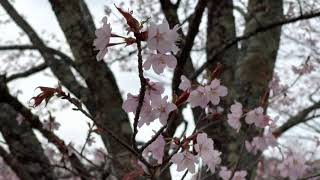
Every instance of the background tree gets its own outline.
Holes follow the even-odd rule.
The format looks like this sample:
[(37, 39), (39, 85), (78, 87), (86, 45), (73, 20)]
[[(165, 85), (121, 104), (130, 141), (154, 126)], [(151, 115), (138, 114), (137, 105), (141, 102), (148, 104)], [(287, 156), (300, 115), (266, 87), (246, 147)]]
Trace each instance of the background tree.
[[(135, 143), (135, 125), (131, 126), (128, 114), (122, 109), (123, 99), (114, 74), (110, 67), (115, 62), (125, 70), (138, 71), (136, 57), (146, 46), (136, 49), (130, 46), (119, 51), (116, 47), (108, 52), (109, 56), (103, 61), (96, 61), (97, 52), (92, 48), (96, 29), (92, 15), (95, 9), (89, 9), (85, 0), (48, 0), (69, 48), (61, 49), (50, 47), (36, 31), (8, 0), (1, 0), (0, 4), (9, 21), (3, 21), (1, 26), (14, 22), (28, 39), (30, 43), (10, 42), (1, 42), (0, 49), (3, 53), (2, 57), (0, 87), (0, 128), (4, 141), (0, 149), (0, 154), (5, 162), (20, 179), (50, 179), (78, 177), (82, 179), (104, 179), (112, 177), (117, 178), (141, 176), (143, 172), (137, 170), (136, 160), (144, 160)], [(180, 50), (176, 55), (177, 65), (172, 74), (168, 72), (159, 80), (169, 81), (173, 99), (184, 94), (179, 88), (181, 74), (196, 82), (202, 82), (210, 77), (215, 70), (219, 70), (219, 77), (229, 92), (220, 105), (224, 110), (220, 115), (225, 121), (214, 121), (213, 111), (205, 111), (197, 107), (191, 109), (193, 118), (183, 116), (182, 109), (190, 110), (190, 106), (180, 106), (178, 112), (174, 114), (166, 126), (160, 129), (167, 140), (176, 136), (178, 127), (183, 123), (189, 129), (185, 122), (200, 124), (202, 128), (213, 140), (215, 145), (222, 153), (222, 164), (232, 169), (234, 177), (235, 170), (244, 170), (248, 172), (247, 178), (253, 179), (257, 174), (257, 166), (264, 163), (280, 162), (261, 152), (254, 155), (244, 150), (245, 141), (263, 133), (261, 129), (243, 124), (239, 133), (230, 127), (226, 120), (231, 105), (236, 101), (241, 102), (245, 111), (261, 106), (271, 114), (279, 115), (278, 127), (273, 131), (273, 135), (285, 142), (293, 135), (296, 140), (301, 140), (302, 136), (295, 136), (301, 131), (293, 131), (288, 139), (284, 133), (298, 126), (309, 132), (304, 138), (317, 142), (311, 135), (319, 134), (320, 128), (318, 121), (320, 104), (319, 99), (319, 44), (316, 40), (319, 35), (319, 27), (320, 5), (318, 1), (252, 0), (246, 1), (218, 0), (178, 1), (162, 0), (133, 2), (123, 5), (123, 10), (130, 4), (136, 18), (143, 21), (150, 15), (150, 21), (158, 22), (165, 18), (172, 29), (177, 24), (182, 27), (178, 31), (181, 38), (178, 43)], [(56, 135), (53, 127), (54, 117), (50, 116), (45, 122), (40, 120), (44, 115), (35, 113), (12, 93), (11, 82), (18, 79), (27, 77), (47, 69), (50, 71), (63, 87), (63, 92), (70, 92), (71, 96), (62, 93), (57, 88), (48, 91), (62, 96), (93, 121), (89, 126), (87, 140), (80, 150), (64, 142), (63, 138)], [(100, 135), (105, 148), (101, 153), (107, 160), (99, 164), (84, 152), (93, 132)], [(171, 178), (167, 165), (153, 168), (153, 178), (167, 179)], [(48, 154), (41, 139), (37, 138), (34, 129), (56, 149), (54, 157)], [(118, 19), (111, 22), (111, 25), (128, 27), (120, 14)], [(204, 168), (197, 173), (204, 179), (219, 178), (205, 172)], [(319, 168), (306, 172), (305, 177), (313, 176), (312, 172), (319, 172)], [(108, 4), (105, 8), (105, 12), (110, 14), (112, 6)], [(26, 57), (33, 59), (28, 62), (17, 62)], [(310, 163), (315, 163), (318, 157), (312, 156)], [(39, 52), (34, 58), (27, 52)], [(170, 157), (170, 153), (166, 147), (166, 155)], [(39, 82), (39, 86), (46, 85), (45, 82)], [(24, 119), (20, 126), (17, 120)], [(281, 146), (282, 151), (291, 151)], [(312, 152), (316, 151), (311, 147), (307, 147)], [(22, 68), (17, 68), (16, 64), (21, 64)], [(65, 48), (64, 41), (59, 44)], [(269, 179), (271, 174), (265, 173)], [(151, 73), (150, 78), (156, 78)]]

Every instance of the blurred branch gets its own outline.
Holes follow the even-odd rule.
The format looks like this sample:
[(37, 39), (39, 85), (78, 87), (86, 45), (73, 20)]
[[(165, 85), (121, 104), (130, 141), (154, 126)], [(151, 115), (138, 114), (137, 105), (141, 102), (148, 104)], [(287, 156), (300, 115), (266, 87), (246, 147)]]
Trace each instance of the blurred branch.
[(274, 129), (273, 133), (276, 137), (280, 136), (285, 132), (295, 126), (299, 124), (307, 121), (312, 119), (314, 118), (308, 118), (309, 113), (317, 109), (320, 109), (320, 101), (304, 109), (299, 112), (294, 116), (290, 117), (285, 123), (275, 130)]
[(276, 28), (283, 25), (294, 23), (299, 21), (306, 20), (318, 17), (320, 16), (320, 11), (316, 11), (318, 12), (313, 12), (307, 13), (303, 15), (292, 18), (285, 19), (281, 21), (275, 22), (265, 25), (260, 26), (254, 30), (234, 39), (230, 41), (225, 44), (220, 48), (209, 58), (207, 58), (211, 60), (210, 61), (206, 61), (201, 67), (197, 69), (191, 77), (191, 80), (195, 80), (212, 62), (211, 62), (228, 49), (239, 42), (247, 39), (260, 33), (265, 32), (274, 28)]
[(10, 166), (18, 176), (19, 177), (21, 178), (22, 177), (26, 180), (32, 180), (34, 179), (25, 169), (20, 163), (17, 159), (10, 154), (6, 152), (4, 148), (1, 145), (0, 148), (0, 155), (6, 163), (6, 164)]
[(47, 67), (46, 63), (40, 63), (42, 64), (33, 67), (23, 72), (14, 74), (10, 76), (7, 77), (6, 80), (7, 83), (16, 79), (26, 77), (30, 75), (34, 74), (43, 70), (47, 68), (48, 66)]

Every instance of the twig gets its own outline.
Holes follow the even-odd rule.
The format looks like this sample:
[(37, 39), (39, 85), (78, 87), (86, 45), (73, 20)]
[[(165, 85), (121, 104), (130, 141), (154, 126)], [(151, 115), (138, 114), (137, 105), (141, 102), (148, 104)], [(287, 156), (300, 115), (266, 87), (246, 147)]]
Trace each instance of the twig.
[(140, 113), (142, 109), (143, 104), (146, 90), (146, 86), (147, 82), (143, 74), (143, 68), (142, 51), (141, 42), (137, 40), (138, 56), (138, 67), (140, 83), (140, 88), (138, 105), (135, 114), (134, 121), (133, 125), (134, 131), (132, 135), (132, 146), (135, 150), (139, 151), (137, 145), (136, 140), (136, 136), (138, 132), (138, 127), (137, 129), (138, 124), (139, 116), (140, 118)]

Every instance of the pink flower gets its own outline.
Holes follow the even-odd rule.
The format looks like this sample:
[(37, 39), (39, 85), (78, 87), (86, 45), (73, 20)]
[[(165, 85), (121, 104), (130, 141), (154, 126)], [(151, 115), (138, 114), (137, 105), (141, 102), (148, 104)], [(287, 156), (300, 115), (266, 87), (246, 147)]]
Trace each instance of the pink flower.
[(235, 101), (235, 104), (231, 105), (230, 112), (231, 110), (231, 115), (230, 113), (227, 115), (228, 119), (227, 121), (229, 125), (233, 128), (237, 130), (238, 133), (241, 127), (241, 124), (240, 119), (243, 113), (242, 110), (242, 104), (238, 102)]
[(143, 66), (145, 70), (148, 70), (152, 67), (155, 73), (159, 74), (163, 73), (165, 67), (167, 66), (172, 69), (174, 69), (175, 68), (177, 64), (177, 60), (176, 57), (170, 54), (171, 55), (163, 54), (153, 54), (148, 57), (148, 59), (144, 62)]
[(161, 164), (163, 159), (164, 153), (164, 148), (166, 143), (162, 135), (159, 135), (157, 139), (148, 146), (143, 152), (144, 156), (146, 156), (150, 153), (151, 153), (153, 158), (157, 160), (158, 164)]
[(214, 148), (213, 144), (214, 144), (212, 139), (208, 138), (206, 133), (199, 133), (197, 136), (197, 144), (194, 145), (194, 147), (199, 156), (204, 160), (208, 160), (210, 159), (212, 155), (210, 154), (212, 153)]
[[(136, 111), (138, 104), (139, 100), (139, 96), (137, 95), (133, 95), (130, 93), (127, 94), (127, 98), (123, 103), (122, 107), (127, 113), (131, 112), (136, 113)], [(150, 107), (150, 103), (148, 101), (147, 97), (145, 96), (141, 111), (143, 112), (143, 111), (147, 112)]]
[(51, 131), (58, 130), (60, 126), (60, 123), (55, 121), (54, 118), (50, 118), (49, 120), (44, 120), (43, 124), (43, 128), (49, 131)]
[(203, 107), (201, 108), (206, 108), (208, 103), (209, 102), (205, 93), (206, 93), (205, 88), (201, 86), (198, 87), (198, 88), (192, 91), (191, 92), (189, 96), (187, 101), (191, 103), (190, 104), (192, 108), (198, 106)]
[(285, 178), (286, 177), (287, 177), (291, 180), (296, 180), (300, 178), (305, 174), (308, 167), (306, 164), (306, 162), (305, 158), (302, 154), (298, 153), (294, 153), (292, 154), (287, 156), (282, 163), (278, 165), (278, 169), (280, 170), (280, 175)]
[(269, 116), (264, 115), (263, 112), (264, 111), (262, 107), (258, 107), (253, 110), (249, 111), (246, 115), (246, 116), (245, 120), (247, 124), (251, 124), (254, 123), (256, 127), (263, 128), (267, 126), (271, 120)]
[(151, 106), (149, 105), (147, 106), (144, 107), (146, 108), (143, 108), (140, 114), (140, 118), (138, 122), (138, 126), (139, 128), (143, 126), (144, 124), (148, 125), (152, 122), (157, 118)]
[(220, 101), (220, 97), (223, 97), (227, 95), (228, 91), (226, 87), (220, 85), (220, 81), (217, 79), (215, 79), (211, 81), (210, 85), (205, 86), (205, 88), (208, 100), (214, 105), (218, 105)]
[(232, 173), (233, 172), (229, 170), (225, 167), (223, 166), (220, 168), (219, 175), (223, 180), (229, 180), (231, 177)]
[(147, 42), (148, 48), (152, 50), (156, 50), (163, 54), (164, 54), (171, 51), (176, 54), (179, 49), (175, 44), (176, 41), (179, 35), (178, 36), (177, 30), (179, 29), (178, 25), (174, 26), (175, 27), (171, 30), (168, 23), (165, 19), (162, 24), (157, 25), (152, 23), (148, 29), (148, 38)]
[(241, 170), (243, 171), (237, 171), (235, 172), (233, 177), (232, 180), (246, 180), (246, 178), (245, 178), (247, 175), (247, 171)]
[(172, 103), (168, 102), (167, 103), (168, 96), (166, 96), (158, 103), (152, 103), (152, 108), (153, 106), (154, 110), (153, 112), (155, 116), (159, 118), (160, 122), (164, 125), (167, 124), (167, 120), (170, 112), (177, 109), (176, 105)]
[(191, 153), (187, 151), (183, 151), (185, 152), (178, 153), (172, 156), (174, 157), (171, 158), (171, 162), (177, 165), (177, 171), (180, 172), (185, 170), (186, 169), (190, 170), (189, 171), (189, 172), (194, 173), (195, 171), (195, 164), (199, 162), (197, 158)]
[(210, 138), (208, 138), (206, 133), (199, 133), (197, 136), (197, 144), (193, 145), (197, 153), (198, 151), (198, 156), (200, 156), (204, 163), (204, 165), (205, 163), (213, 174), (215, 171), (215, 167), (222, 162), (220, 157), (221, 153), (218, 151), (214, 150), (213, 140)]
[(16, 118), (17, 123), (18, 121), (18, 125), (21, 125), (22, 123), (25, 119), (23, 115), (19, 113), (18, 114)]
[(163, 83), (157, 82), (148, 81), (148, 83), (146, 87), (146, 95), (145, 93), (146, 99), (150, 99), (152, 103), (154, 101), (155, 101), (159, 102), (161, 98), (161, 94), (163, 94), (164, 90), (164, 88), (162, 84)]
[(253, 138), (252, 142), (250, 144), (247, 140), (245, 143), (245, 146), (248, 152), (252, 152), (252, 153), (256, 154), (258, 150), (263, 151), (269, 147), (275, 147), (277, 144), (276, 138), (273, 135), (271, 131), (268, 131), (267, 134), (261, 137), (258, 136)]
[(181, 84), (180, 82), (179, 89), (180, 89), (184, 91), (186, 91), (190, 90), (191, 86), (191, 82), (190, 81), (186, 76), (182, 75), (180, 79), (181, 79)]
[(107, 23), (107, 17), (103, 17), (102, 22), (103, 22), (103, 26), (95, 31), (96, 39), (94, 39), (93, 46), (95, 46), (95, 50), (99, 50), (99, 52), (96, 57), (98, 61), (99, 60), (102, 60), (105, 55), (108, 51), (107, 47), (108, 47), (111, 35), (111, 28), (110, 24)]

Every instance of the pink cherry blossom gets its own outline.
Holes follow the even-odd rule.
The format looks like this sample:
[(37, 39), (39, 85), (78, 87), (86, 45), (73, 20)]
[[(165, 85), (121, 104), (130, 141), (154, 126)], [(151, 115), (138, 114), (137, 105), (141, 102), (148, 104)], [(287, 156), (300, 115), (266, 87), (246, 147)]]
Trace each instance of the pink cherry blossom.
[(148, 70), (152, 67), (155, 73), (160, 74), (164, 72), (164, 68), (167, 66), (172, 69), (174, 69), (175, 68), (177, 64), (177, 60), (176, 57), (170, 54), (153, 54), (148, 57), (148, 59), (144, 62), (143, 66), (145, 70)]
[(247, 124), (251, 124), (254, 123), (256, 127), (263, 128), (267, 126), (271, 120), (269, 116), (264, 115), (263, 112), (264, 111), (262, 107), (258, 107), (253, 110), (249, 111), (246, 115), (245, 121)]
[(219, 175), (223, 180), (229, 180), (231, 178), (232, 172), (232, 171), (227, 169), (227, 168), (223, 166), (220, 168)]
[(55, 120), (51, 118), (48, 120), (44, 120), (43, 124), (43, 128), (49, 131), (51, 131), (58, 130), (60, 126), (60, 123), (55, 121)]
[(212, 139), (208, 138), (206, 133), (199, 133), (197, 136), (197, 144), (194, 145), (194, 147), (199, 156), (204, 160), (206, 160), (210, 159), (212, 155), (211, 154), (214, 148), (214, 144)]
[(192, 91), (191, 92), (189, 96), (187, 101), (190, 102), (191, 107), (194, 107), (199, 106), (203, 108), (206, 108), (209, 101), (208, 100), (206, 94), (205, 88), (203, 86), (199, 86), (198, 88)]
[(182, 75), (180, 79), (181, 79), (181, 82), (178, 88), (184, 91), (186, 91), (190, 90), (191, 86), (191, 82), (190, 81), (186, 76)]
[[(123, 103), (122, 107), (127, 113), (131, 112), (136, 113), (136, 111), (138, 104), (139, 100), (139, 96), (137, 95), (133, 95), (130, 93), (127, 94), (127, 98)], [(142, 107), (142, 113), (143, 111), (147, 112), (150, 107), (150, 105), (149, 101), (145, 95), (144, 101)]]
[(197, 164), (199, 162), (197, 158), (191, 153), (187, 151), (183, 151), (185, 152), (181, 152), (174, 155), (173, 156), (171, 159), (171, 162), (177, 165), (177, 171), (180, 172), (186, 170), (184, 169), (188, 169), (189, 172), (194, 173), (195, 171), (195, 164)]
[(179, 29), (178, 25), (174, 26), (175, 27), (171, 30), (168, 23), (165, 19), (162, 24), (157, 25), (152, 23), (148, 29), (148, 38), (147, 42), (148, 48), (152, 50), (156, 50), (163, 54), (164, 54), (171, 51), (176, 54), (179, 49), (175, 44), (176, 41), (179, 36), (177, 32), (178, 28)]
[(291, 180), (296, 180), (300, 178), (305, 174), (308, 167), (306, 164), (306, 161), (305, 156), (304, 156), (300, 153), (294, 153), (292, 154), (287, 156), (282, 163), (278, 165), (278, 169), (280, 170), (280, 175), (285, 178), (286, 177), (287, 177)]
[(146, 108), (143, 108), (140, 114), (140, 118), (138, 122), (138, 126), (139, 128), (143, 126), (144, 124), (149, 125), (157, 118), (155, 114), (154, 115), (154, 111), (150, 105), (146, 106), (144, 107)]
[(21, 125), (22, 123), (25, 119), (23, 115), (19, 113), (18, 114), (16, 118), (17, 123), (18, 121), (18, 125)]
[(111, 34), (111, 27), (109, 23), (108, 25), (107, 18), (108, 17), (103, 17), (102, 22), (103, 22), (103, 26), (95, 31), (95, 34), (97, 38), (94, 40), (93, 45), (95, 46), (95, 50), (99, 50), (99, 52), (96, 57), (98, 61), (99, 60), (102, 60), (105, 55), (108, 51), (108, 49), (107, 48), (110, 40)]
[(220, 81), (217, 79), (215, 79), (211, 81), (210, 85), (205, 86), (206, 94), (209, 101), (214, 105), (218, 105), (220, 101), (220, 97), (223, 97), (227, 95), (228, 91), (226, 87), (221, 85), (220, 86)]
[(253, 152), (251, 153), (256, 154), (258, 150), (263, 151), (269, 147), (275, 147), (277, 144), (276, 138), (273, 135), (271, 131), (268, 131), (267, 134), (261, 137), (259, 136), (254, 137), (251, 143), (247, 141), (245, 142), (245, 146), (248, 152)]
[(228, 119), (227, 121), (229, 125), (233, 128), (237, 130), (238, 133), (241, 127), (241, 124), (240, 119), (243, 113), (242, 110), (242, 104), (238, 102), (234, 101), (236, 102), (232, 105), (231, 104), (230, 112), (231, 110), (231, 115), (230, 113), (227, 115)]
[(205, 163), (213, 174), (215, 171), (216, 166), (221, 163), (221, 159), (220, 157), (221, 153), (218, 151), (214, 150), (214, 144), (212, 139), (207, 137), (207, 134), (205, 133), (199, 133), (197, 136), (197, 144), (194, 145), (194, 147), (196, 151), (201, 158), (204, 163), (204, 165)]
[(167, 102), (168, 96), (166, 96), (162, 99), (161, 99), (160, 103), (152, 103), (152, 108), (153, 106), (154, 110), (153, 112), (155, 116), (159, 118), (160, 122), (164, 125), (167, 124), (167, 120), (170, 112), (177, 109), (176, 105), (170, 102)]
[(243, 171), (237, 171), (235, 172), (233, 177), (232, 180), (246, 180), (246, 178), (245, 178), (247, 175), (247, 171), (241, 170)]
[(161, 164), (163, 159), (164, 153), (164, 148), (166, 143), (162, 135), (159, 135), (156, 140), (151, 143), (143, 152), (144, 157), (145, 156), (148, 156), (149, 153), (151, 153), (153, 158), (157, 160), (158, 164)]
[(146, 95), (145, 93), (146, 99), (150, 99), (151, 102), (155, 101), (159, 102), (164, 91), (164, 88), (162, 84), (163, 83), (157, 82), (148, 81), (148, 83), (146, 87)]

